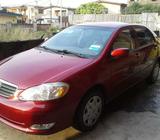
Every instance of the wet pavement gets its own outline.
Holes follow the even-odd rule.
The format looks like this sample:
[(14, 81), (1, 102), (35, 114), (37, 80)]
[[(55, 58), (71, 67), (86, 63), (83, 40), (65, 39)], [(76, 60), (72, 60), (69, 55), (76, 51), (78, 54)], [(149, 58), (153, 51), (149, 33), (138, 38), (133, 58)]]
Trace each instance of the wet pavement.
[(141, 83), (135, 87), (131, 89), (130, 89), (125, 93), (111, 103), (110, 104), (108, 108), (112, 111), (117, 111), (122, 110), (128, 112), (151, 112), (156, 114), (160, 114), (160, 77), (159, 80), (154, 84), (149, 85), (146, 83), (145, 82)]
[(56, 134), (47, 136), (37, 136), (29, 135), (11, 128), (3, 124), (0, 124), (0, 140), (35, 140), (33, 139), (40, 140), (160, 140), (160, 77), (158, 82), (152, 85), (148, 85), (144, 82), (133, 88), (129, 90), (121, 96), (113, 101), (108, 105), (107, 105), (104, 117), (96, 128), (96, 129), (91, 132), (87, 133), (81, 133), (77, 131), (72, 128), (69, 128)]

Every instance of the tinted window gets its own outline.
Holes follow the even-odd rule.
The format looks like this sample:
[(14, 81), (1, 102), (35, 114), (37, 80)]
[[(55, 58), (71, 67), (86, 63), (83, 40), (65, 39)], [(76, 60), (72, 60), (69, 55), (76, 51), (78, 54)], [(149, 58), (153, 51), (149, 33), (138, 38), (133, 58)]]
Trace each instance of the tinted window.
[(118, 36), (118, 37), (115, 41), (113, 45), (113, 49), (122, 48), (127, 48), (132, 49), (134, 46), (134, 40), (131, 33), (129, 29), (126, 29), (121, 32), (120, 33)]
[(154, 42), (154, 39), (152, 33), (146, 28), (142, 27), (138, 27), (133, 29), (137, 32), (136, 33), (137, 39), (139, 46), (140, 47), (144, 45), (146, 45)]
[(79, 53), (85, 55), (89, 57), (94, 57), (100, 54), (101, 50), (102, 51), (110, 37), (113, 31), (113, 29), (101, 27), (80, 26), (79, 26), (75, 26), (68, 28), (59, 33), (41, 45), (50, 49), (59, 50), (66, 50), (75, 53)]

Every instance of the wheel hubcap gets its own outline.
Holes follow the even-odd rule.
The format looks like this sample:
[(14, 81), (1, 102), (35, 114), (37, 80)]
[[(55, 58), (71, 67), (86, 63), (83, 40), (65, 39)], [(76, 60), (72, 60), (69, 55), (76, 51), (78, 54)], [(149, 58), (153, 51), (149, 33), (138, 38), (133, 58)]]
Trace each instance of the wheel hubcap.
[(159, 73), (159, 64), (157, 63), (154, 69), (153, 74), (153, 79), (156, 81), (158, 77)]
[(83, 117), (84, 124), (89, 127), (89, 126), (93, 126), (97, 121), (101, 114), (102, 110), (102, 100), (99, 96), (95, 96), (91, 98), (87, 103), (84, 110)]

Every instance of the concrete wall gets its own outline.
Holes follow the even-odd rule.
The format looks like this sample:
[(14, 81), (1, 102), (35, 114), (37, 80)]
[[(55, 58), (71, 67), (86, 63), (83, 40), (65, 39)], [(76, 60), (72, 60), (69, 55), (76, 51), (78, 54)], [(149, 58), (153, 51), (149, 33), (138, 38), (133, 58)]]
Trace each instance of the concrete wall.
[(135, 23), (141, 23), (141, 14), (128, 15), (112, 14), (96, 14), (98, 15), (93, 14), (79, 15), (75, 15), (77, 14), (70, 16), (69, 17), (69, 23), (72, 24), (78, 24), (86, 22), (104, 22), (111, 21), (120, 22)]
[(69, 22), (71, 25), (78, 24), (86, 22), (106, 22), (111, 21), (116, 22), (120, 22), (133, 23), (146, 25), (148, 27), (152, 30), (160, 30), (160, 15), (159, 17), (158, 13), (144, 13), (142, 14), (125, 15), (115, 14), (101, 14), (93, 15), (95, 14), (88, 15), (90, 14), (86, 15), (70, 15), (69, 18)]
[(16, 24), (17, 22), (17, 18), (14, 16), (0, 16), (0, 24), (4, 24), (11, 23)]

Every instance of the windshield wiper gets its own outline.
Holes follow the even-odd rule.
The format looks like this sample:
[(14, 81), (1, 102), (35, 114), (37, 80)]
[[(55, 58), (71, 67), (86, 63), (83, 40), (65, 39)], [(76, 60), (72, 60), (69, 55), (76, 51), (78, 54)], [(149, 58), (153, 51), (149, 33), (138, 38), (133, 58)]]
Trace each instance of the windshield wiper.
[(87, 56), (83, 54), (69, 51), (67, 50), (55, 50), (59, 53), (65, 54), (69, 54), (80, 57), (81, 58), (87, 58)]
[(40, 48), (42, 48), (48, 51), (55, 52), (53, 53), (58, 53), (59, 51), (55, 49), (48, 48), (47, 46), (40, 46)]
[(45, 46), (41, 46), (39, 47), (49, 51), (56, 53), (63, 54), (61, 55), (68, 54), (69, 54), (80, 57), (81, 58), (87, 58), (87, 56), (83, 54), (79, 53), (72, 52), (67, 50), (58, 50), (49, 48)]

